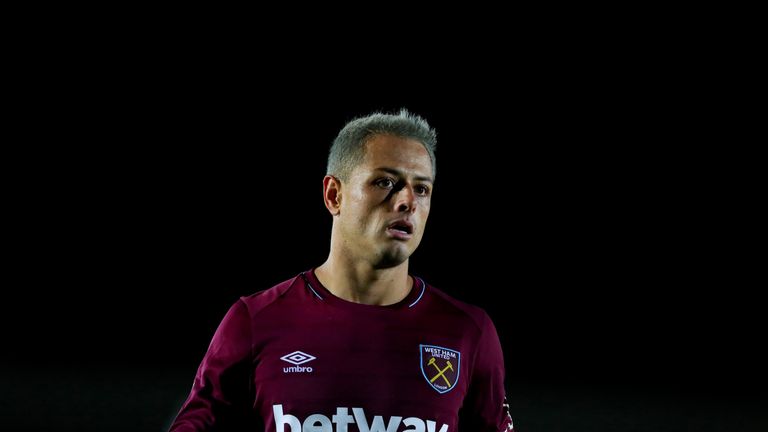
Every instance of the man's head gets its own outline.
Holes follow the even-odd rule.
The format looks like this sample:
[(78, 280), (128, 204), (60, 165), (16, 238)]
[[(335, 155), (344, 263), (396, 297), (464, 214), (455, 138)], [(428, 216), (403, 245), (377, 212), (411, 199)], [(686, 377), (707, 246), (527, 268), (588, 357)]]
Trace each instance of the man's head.
[(341, 130), (334, 141), (329, 153), (326, 173), (342, 180), (347, 180), (351, 172), (364, 158), (366, 149), (365, 144), (373, 135), (389, 135), (412, 139), (421, 143), (428, 152), (432, 167), (432, 174), (433, 180), (436, 173), (435, 149), (436, 145), (436, 133), (423, 118), (403, 109), (398, 114), (392, 114), (374, 113), (370, 115), (352, 120)]
[(328, 173), (324, 179), (324, 196), (326, 207), (334, 217), (332, 245), (332, 253), (342, 254), (345, 259), (366, 263), (376, 268), (387, 268), (399, 265), (406, 261), (419, 245), (429, 213), (435, 170), (434, 150), (436, 142), (436, 132), (421, 118), (402, 110), (399, 114), (389, 115), (378, 113), (349, 122), (335, 140), (329, 156)]

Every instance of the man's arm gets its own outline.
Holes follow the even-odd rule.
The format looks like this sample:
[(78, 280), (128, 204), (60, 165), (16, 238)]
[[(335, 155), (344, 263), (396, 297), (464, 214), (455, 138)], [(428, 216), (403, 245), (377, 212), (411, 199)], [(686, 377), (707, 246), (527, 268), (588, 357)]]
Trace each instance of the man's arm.
[(465, 403), (460, 415), (460, 430), (467, 430), (481, 432), (513, 432), (513, 425), (505, 395), (504, 381), (505, 375), (503, 354), (496, 329), (489, 317), (485, 314), (483, 326), (471, 373), (471, 379)]
[(198, 369), (191, 392), (170, 428), (170, 432), (198, 432), (224, 428), (244, 422), (248, 412), (251, 391), (250, 376), (252, 368), (251, 362), (252, 346), (249, 315), (244, 303), (240, 299), (229, 310), (220, 324)]

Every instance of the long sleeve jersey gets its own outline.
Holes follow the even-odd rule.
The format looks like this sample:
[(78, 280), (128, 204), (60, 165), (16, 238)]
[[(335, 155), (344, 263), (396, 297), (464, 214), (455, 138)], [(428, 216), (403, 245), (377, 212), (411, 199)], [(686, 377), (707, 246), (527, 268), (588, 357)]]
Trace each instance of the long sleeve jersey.
[(198, 369), (191, 392), (170, 429), (174, 432), (233, 430), (279, 432), (508, 432), (513, 430), (504, 391), (504, 362), (497, 332), (488, 315), (481, 309), (456, 300), (416, 277), (409, 296), (396, 304), (381, 307), (344, 301), (330, 293), (310, 270), (264, 291), (239, 299), (223, 318)]

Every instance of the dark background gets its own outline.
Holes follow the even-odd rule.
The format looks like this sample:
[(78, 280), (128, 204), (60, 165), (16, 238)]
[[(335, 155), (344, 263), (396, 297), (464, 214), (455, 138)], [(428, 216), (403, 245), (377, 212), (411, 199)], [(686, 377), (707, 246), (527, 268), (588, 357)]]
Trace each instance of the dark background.
[(487, 309), (497, 326), (506, 355), (508, 392), (518, 431), (766, 431), (766, 377), (759, 333), (763, 310), (752, 294), (760, 286), (749, 276), (758, 259), (745, 252), (750, 213), (730, 183), (739, 172), (716, 144), (722, 131), (697, 116), (686, 89), (660, 90), (654, 78), (630, 82), (614, 75), (559, 75), (555, 69), (526, 72), (529, 76), (507, 79), (507, 70), (475, 75), (461, 84), (415, 73), (413, 87), (393, 89), (363, 79), (331, 84), (318, 76), (278, 80), (266, 70), (229, 64), (218, 69), (154, 68), (116, 62), (51, 83), (36, 79), (34, 93), (18, 105), (23, 130), (9, 159), (8, 207), (7, 301), (3, 301), (2, 419), (15, 430), (164, 431), (189, 392), (197, 365), (221, 317), (238, 297), (269, 287), (322, 262), (327, 255), (331, 220), (320, 199), (326, 152), (337, 131), (354, 116), (406, 107), (426, 118), (438, 131), (438, 173), (430, 220), (422, 245), (411, 260), (411, 271), (454, 296)]

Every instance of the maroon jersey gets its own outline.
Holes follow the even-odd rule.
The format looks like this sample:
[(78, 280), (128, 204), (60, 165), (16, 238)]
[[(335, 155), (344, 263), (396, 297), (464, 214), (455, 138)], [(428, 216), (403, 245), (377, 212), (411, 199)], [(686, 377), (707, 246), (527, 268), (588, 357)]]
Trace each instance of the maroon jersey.
[(503, 357), (497, 333), (488, 315), (479, 308), (460, 302), (416, 278), (410, 294), (399, 303), (387, 306), (375, 306), (349, 302), (333, 296), (309, 270), (268, 290), (239, 299), (224, 317), (197, 372), (192, 390), (171, 428), (172, 432), (218, 430), (228, 425), (243, 430), (278, 432), (459, 432), (512, 431), (512, 424), (505, 402)]

